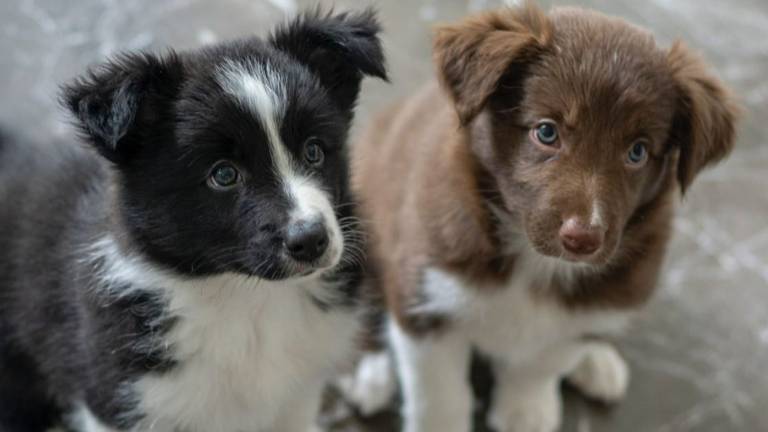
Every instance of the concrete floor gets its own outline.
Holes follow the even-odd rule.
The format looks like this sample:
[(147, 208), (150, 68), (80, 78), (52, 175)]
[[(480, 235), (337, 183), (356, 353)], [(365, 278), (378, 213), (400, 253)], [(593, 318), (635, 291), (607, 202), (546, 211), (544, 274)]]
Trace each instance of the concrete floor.
[[(702, 175), (685, 200), (675, 224), (677, 230), (659, 292), (620, 345), (632, 364), (634, 375), (627, 400), (616, 408), (603, 410), (568, 392), (565, 431), (768, 431), (768, 189), (765, 182), (768, 177), (768, 4), (765, 0), (576, 0), (572, 2), (621, 16), (654, 30), (663, 44), (679, 36), (706, 54), (722, 77), (739, 92), (749, 113), (741, 126), (737, 150), (726, 163)], [(0, 123), (15, 125), (39, 140), (72, 134), (55, 105), (57, 85), (115, 50), (172, 47), (188, 48), (240, 35), (265, 32), (276, 22), (313, 1), (273, 0), (70, 0), (1, 0), (0, 9)], [(469, 0), (381, 0), (375, 3), (381, 12), (393, 85), (370, 82), (365, 85), (358, 124), (364, 123), (369, 114), (395, 98), (408, 94), (431, 75), (429, 29), (433, 22), (453, 20), (468, 12), (498, 5), (499, 1)], [(338, 431), (392, 431), (397, 423), (392, 415), (366, 421), (347, 416), (344, 407), (335, 403), (327, 417)], [(363, 3), (355, 0), (339, 0), (338, 7), (356, 7)]]

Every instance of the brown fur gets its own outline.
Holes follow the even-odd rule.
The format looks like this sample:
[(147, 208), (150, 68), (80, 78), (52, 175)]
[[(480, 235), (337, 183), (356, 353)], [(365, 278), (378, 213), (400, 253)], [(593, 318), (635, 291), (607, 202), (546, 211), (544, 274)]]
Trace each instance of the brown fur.
[[(497, 9), (436, 30), (435, 58), (440, 86), (432, 85), (378, 117), (354, 149), (354, 184), (362, 201), (362, 214), (371, 222), (372, 257), (389, 310), (412, 332), (430, 330), (451, 317), (413, 317), (406, 310), (421, 301), (420, 283), (424, 268), (431, 266), (447, 269), (482, 287), (501, 287), (514, 269), (515, 254), (504, 250), (505, 236), (519, 236), (540, 254), (566, 258), (556, 234), (567, 217), (589, 220), (595, 199), (601, 204), (607, 230), (601, 250), (586, 260), (590, 267), (574, 280), (554, 280), (551, 286), (534, 287), (544, 300), (553, 298), (570, 308), (633, 308), (642, 305), (653, 292), (669, 236), (677, 185), (685, 191), (701, 169), (723, 158), (732, 149), (737, 108), (722, 83), (708, 72), (702, 60), (678, 42), (669, 50), (658, 48), (650, 34), (619, 19), (579, 9), (557, 9), (548, 14), (529, 4), (518, 9)], [(533, 144), (529, 132), (542, 117), (553, 120), (558, 126), (561, 146), (557, 153)], [(649, 160), (642, 169), (628, 169), (622, 161), (634, 140), (641, 136), (649, 140)], [(491, 211), (491, 205), (500, 208), (502, 216)]]

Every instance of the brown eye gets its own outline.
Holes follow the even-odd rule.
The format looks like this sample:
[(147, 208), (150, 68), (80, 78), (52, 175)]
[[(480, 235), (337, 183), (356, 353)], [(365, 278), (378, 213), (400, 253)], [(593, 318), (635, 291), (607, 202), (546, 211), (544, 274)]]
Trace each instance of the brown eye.
[(228, 162), (219, 162), (213, 168), (209, 176), (209, 184), (213, 187), (219, 189), (229, 189), (239, 183), (240, 179), (240, 173), (234, 165)]
[(628, 151), (626, 159), (626, 163), (631, 166), (636, 167), (640, 167), (647, 161), (648, 157), (647, 142), (644, 140), (637, 140)]
[(558, 139), (558, 133), (556, 125), (550, 121), (543, 121), (538, 124), (534, 130), (534, 135), (536, 139), (542, 144), (550, 146), (555, 144)]

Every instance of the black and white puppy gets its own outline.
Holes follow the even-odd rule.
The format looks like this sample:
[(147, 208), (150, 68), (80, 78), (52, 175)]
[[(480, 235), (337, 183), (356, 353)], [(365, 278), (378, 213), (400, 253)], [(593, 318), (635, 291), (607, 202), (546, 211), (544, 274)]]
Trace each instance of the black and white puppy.
[(0, 150), (0, 431), (36, 432), (63, 420), (69, 429), (85, 432), (107, 431), (304, 432), (313, 427), (324, 382), (351, 353), (357, 328), (353, 306), (359, 271), (352, 201), (348, 193), (346, 139), (361, 81), (366, 74), (386, 79), (377, 21), (371, 11), (344, 14), (306, 13), (265, 39), (245, 39), (190, 52), (124, 55), (100, 66), (64, 88), (63, 99), (89, 146), (68, 145), (44, 146), (4, 139)]

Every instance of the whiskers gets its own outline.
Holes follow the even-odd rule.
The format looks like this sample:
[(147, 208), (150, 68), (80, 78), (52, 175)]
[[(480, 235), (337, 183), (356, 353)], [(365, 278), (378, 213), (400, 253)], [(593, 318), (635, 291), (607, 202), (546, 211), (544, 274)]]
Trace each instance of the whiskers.
[(349, 201), (343, 203), (337, 204), (332, 208), (337, 212), (343, 209), (352, 208), (354, 208), (359, 204), (353, 201)]
[(367, 242), (367, 236), (363, 221), (359, 218), (354, 216), (347, 216), (339, 219), (339, 225), (344, 243), (344, 251), (341, 260), (341, 265), (361, 266), (364, 264), (366, 256), (365, 246)]

